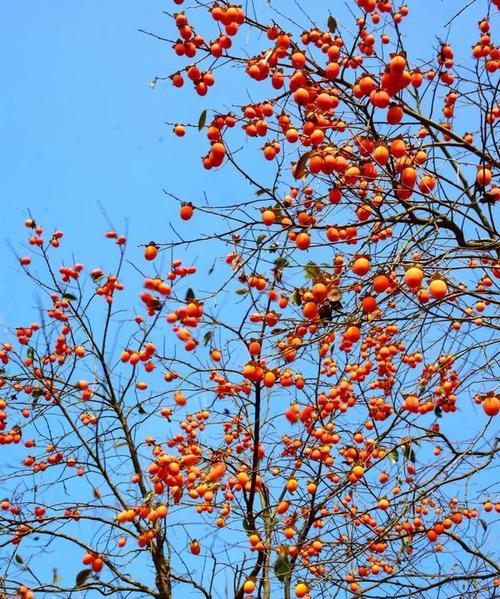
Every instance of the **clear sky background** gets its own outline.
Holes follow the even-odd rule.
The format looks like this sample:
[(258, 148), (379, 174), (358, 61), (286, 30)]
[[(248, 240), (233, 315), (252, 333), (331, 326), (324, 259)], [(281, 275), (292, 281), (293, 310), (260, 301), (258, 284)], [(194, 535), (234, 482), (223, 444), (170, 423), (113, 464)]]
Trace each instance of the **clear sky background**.
[(169, 207), (161, 188), (169, 186), (175, 141), (164, 122), (172, 110), (165, 85), (162, 91), (149, 89), (148, 84), (155, 74), (164, 72), (170, 56), (166, 46), (138, 32), (139, 27), (159, 31), (166, 28), (168, 20), (162, 13), (166, 3), (155, 0), (115, 2), (90, 1), (53, 2), (35, 1), (2, 3), (0, 32), (3, 79), (0, 100), (1, 123), (0, 144), (0, 194), (2, 209), (0, 224), (1, 269), (0, 314), (11, 325), (17, 324), (20, 315), (13, 300), (24, 280), (7, 240), (19, 251), (19, 240), (27, 239), (22, 224), (29, 211), (50, 231), (59, 226), (67, 235), (66, 248), (74, 251), (78, 260), (102, 265), (104, 252), (111, 247), (101, 236), (109, 225), (101, 210), (101, 205), (121, 234), (126, 224), (135, 244), (166, 238)]
[[(156, 75), (169, 75), (178, 63), (169, 46), (138, 32), (139, 27), (169, 37), (174, 29), (162, 10), (174, 10), (173, 2), (156, 0), (6, 0), (0, 1), (0, 51), (2, 70), (0, 101), (0, 331), (29, 322), (37, 315), (26, 310), (33, 302), (34, 294), (12, 252), (27, 253), (18, 243), (28, 238), (22, 224), (30, 212), (49, 232), (59, 227), (66, 233), (64, 257), (72, 253), (89, 267), (105, 266), (111, 244), (102, 235), (110, 226), (130, 237), (129, 258), (133, 261), (143, 254), (136, 246), (150, 240), (165, 241), (172, 239), (169, 220), (187, 234), (202, 230), (204, 224), (195, 217), (190, 225), (179, 225), (176, 205), (163, 194), (163, 187), (196, 204), (207, 190), (210, 199), (245, 201), (244, 187), (227, 168), (218, 174), (204, 172), (198, 159), (204, 152), (208, 144), (195, 130), (179, 141), (164, 121), (196, 121), (202, 109), (232, 103), (223, 80), (205, 99), (196, 98), (191, 90), (174, 90), (167, 81), (151, 89), (148, 84)], [(421, 49), (436, 43), (435, 32), (465, 3), (452, 0), (410, 0), (412, 15), (404, 26), (412, 49), (421, 57)], [(474, 3), (455, 24), (457, 29), (482, 17), (483, 2)], [(468, 54), (474, 39), (454, 35), (455, 49)], [(325, 10), (327, 3), (317, 0), (304, 0), (312, 14)], [(260, 156), (253, 167), (261, 169), (264, 165)], [(467, 35), (476, 35), (472, 28), (467, 28)], [(263, 0), (256, 0), (255, 5), (268, 4)], [(189, 255), (196, 260), (196, 249)], [(286, 0), (276, 3), (286, 6)]]

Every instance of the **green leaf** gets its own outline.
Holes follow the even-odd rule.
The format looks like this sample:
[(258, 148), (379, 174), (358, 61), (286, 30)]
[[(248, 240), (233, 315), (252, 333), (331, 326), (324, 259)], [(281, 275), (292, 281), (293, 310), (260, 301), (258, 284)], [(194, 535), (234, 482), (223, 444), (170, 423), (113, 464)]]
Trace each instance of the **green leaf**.
[(411, 541), (410, 537), (406, 536), (404, 538), (403, 536), (402, 543), (403, 547), (405, 548), (409, 546)]
[(257, 246), (260, 246), (264, 242), (267, 237), (267, 235), (263, 234), (261, 234), (257, 237), (256, 242)]
[(145, 409), (143, 408), (141, 404), (139, 404), (138, 407), (138, 413), (142, 415), (143, 415), (147, 413)]
[(314, 279), (320, 275), (321, 271), (319, 267), (315, 262), (309, 261), (304, 267), (304, 268), (306, 279), (310, 280)]
[(213, 337), (214, 333), (213, 331), (209, 331), (205, 333), (203, 337), (203, 345), (206, 346), (210, 341)]
[(113, 448), (117, 449), (119, 448), (127, 445), (127, 442), (125, 441), (121, 441), (123, 442), (118, 442), (113, 445)]
[(43, 396), (43, 389), (41, 388), (37, 388), (33, 389), (32, 394), (31, 394), (33, 398), (32, 403), (32, 409), (34, 409), (37, 405), (40, 397)]
[(78, 298), (74, 295), (70, 293), (65, 293), (62, 295), (62, 299), (65, 299), (71, 301), (76, 301), (77, 299)]
[(294, 305), (299, 306), (302, 304), (302, 300), (300, 290), (297, 288), (295, 288), (291, 296), (291, 301)]
[(399, 458), (399, 456), (397, 448), (393, 448), (387, 455), (388, 459), (393, 463), (397, 463)]
[(280, 257), (276, 259), (274, 263), (277, 268), (282, 269), (287, 268), (285, 267), (289, 266), (289, 262), (286, 258), (282, 257)]
[(187, 303), (191, 302), (195, 300), (195, 295), (193, 290), (191, 289), (193, 288), (188, 288), (188, 289), (185, 296), (185, 302)]
[(75, 587), (78, 588), (84, 585), (86, 581), (92, 573), (92, 569), (84, 569), (79, 572), (76, 577), (75, 582)]
[(241, 288), (236, 290), (236, 294), (241, 296), (245, 295), (249, 293), (249, 289), (247, 288)]
[(328, 17), (327, 24), (328, 28), (330, 32), (331, 33), (335, 33), (335, 32), (337, 28), (337, 24), (336, 19), (332, 16), (331, 15)]
[(416, 459), (415, 453), (413, 449), (410, 444), (406, 444), (402, 446), (403, 453), (405, 458), (413, 463), (415, 463)]
[(28, 359), (33, 360), (34, 358), (34, 352), (33, 348), (29, 347), (27, 350), (27, 355)]
[(25, 562), (21, 555), (17, 553), (16, 552), (15, 559), (16, 563), (21, 564), (21, 565), (25, 563)]
[(284, 552), (279, 555), (274, 565), (274, 571), (278, 579), (282, 582), (288, 577), (290, 576), (291, 572), (291, 566), (288, 557), (288, 555)]
[(247, 518), (245, 517), (243, 520), (242, 525), (243, 523), (243, 528), (248, 532), (253, 532), (253, 531)]
[(198, 130), (201, 131), (204, 127), (206, 123), (207, 115), (207, 110), (205, 109), (200, 115), (198, 122)]

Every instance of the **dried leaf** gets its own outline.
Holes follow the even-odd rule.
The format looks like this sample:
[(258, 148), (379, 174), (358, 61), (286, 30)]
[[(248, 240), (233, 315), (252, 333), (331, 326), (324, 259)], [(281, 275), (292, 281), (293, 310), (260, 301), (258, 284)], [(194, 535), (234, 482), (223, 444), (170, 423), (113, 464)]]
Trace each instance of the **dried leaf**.
[(92, 274), (91, 272), (91, 276), (94, 282), (96, 282), (96, 283), (103, 279), (104, 279), (104, 275), (101, 273), (96, 273)]
[(285, 333), (290, 329), (282, 328), (274, 328), (270, 334), (274, 336), (276, 335), (280, 335)]
[(329, 290), (327, 298), (331, 301), (334, 302), (339, 302), (341, 298), (341, 293), (338, 288), (334, 287)]
[(263, 60), (267, 65), (267, 63), (269, 59), (272, 55), (274, 50), (273, 49), (269, 49), (264, 56)]
[(291, 296), (291, 301), (294, 305), (299, 306), (302, 304), (302, 300), (300, 290), (297, 288), (295, 288)]
[(84, 585), (87, 580), (92, 573), (92, 569), (84, 569), (79, 572), (76, 577), (75, 582), (75, 587), (78, 588)]
[(340, 312), (343, 307), (342, 303), (339, 301), (334, 301), (327, 299), (323, 303), (318, 310), (318, 314), (321, 320), (331, 321), (333, 317), (333, 312)]
[(331, 33), (335, 33), (335, 32), (337, 28), (337, 23), (336, 19), (332, 16), (331, 15), (328, 17), (327, 24), (328, 28), (330, 32)]
[(295, 167), (294, 175), (295, 179), (301, 179), (306, 174), (306, 170), (307, 162), (311, 154), (311, 151), (307, 152), (301, 156)]

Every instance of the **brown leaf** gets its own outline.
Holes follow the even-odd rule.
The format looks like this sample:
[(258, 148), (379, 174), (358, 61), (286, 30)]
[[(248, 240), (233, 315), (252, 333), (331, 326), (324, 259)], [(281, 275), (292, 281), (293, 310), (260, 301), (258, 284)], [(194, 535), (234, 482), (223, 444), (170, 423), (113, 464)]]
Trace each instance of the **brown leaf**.
[(294, 174), (294, 179), (301, 179), (305, 175), (307, 171), (306, 166), (307, 166), (307, 162), (311, 154), (310, 150), (301, 156), (295, 167)]
[(75, 582), (75, 587), (78, 588), (84, 585), (87, 580), (92, 573), (92, 569), (84, 569), (79, 572), (76, 577)]

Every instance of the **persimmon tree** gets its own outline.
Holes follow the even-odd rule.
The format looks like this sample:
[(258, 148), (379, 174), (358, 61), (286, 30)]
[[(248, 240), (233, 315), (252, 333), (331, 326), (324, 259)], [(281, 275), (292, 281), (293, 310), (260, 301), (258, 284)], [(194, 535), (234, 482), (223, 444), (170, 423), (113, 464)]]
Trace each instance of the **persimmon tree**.
[[(26, 221), (31, 249), (19, 262), (42, 297), (39, 309), (14, 329), (1, 348), (0, 442), (3, 446), (3, 496), (0, 512), (3, 596), (207, 598), (450, 597), (494, 597), (499, 580), (493, 528), (500, 506), (492, 488), (497, 451), (499, 294), (500, 246), (494, 216), (500, 188), (496, 185), (499, 53), (490, 33), (499, 2), (482, 2), (485, 17), (465, 30), (452, 27), (469, 5), (450, 7), (449, 38), (412, 56), (404, 42), (412, 35), (411, 8), (383, 0), (350, 0), (341, 19), (325, 12), (323, 22), (312, 23), (304, 3), (253, 2), (244, 8), (224, 2), (176, 2), (169, 33), (147, 32), (174, 49), (172, 75), (155, 77), (159, 89), (193, 88), (193, 107), (210, 105), (211, 89), (221, 78), (225, 105), (175, 115), (174, 134), (206, 139), (206, 154), (189, 167), (200, 177), (232, 177), (241, 183), (231, 197), (199, 202), (167, 192), (176, 217), (171, 238), (145, 243), (142, 263), (126, 261), (126, 239), (114, 230), (105, 233), (114, 249), (100, 266), (68, 261), (62, 231), (46, 234), (34, 215)], [(50, 571), (49, 555), (72, 556), (74, 572)], [(455, 57), (453, 35), (469, 39), (472, 53)], [(214, 264), (199, 273), (191, 258), (202, 251)]]

